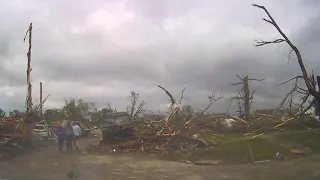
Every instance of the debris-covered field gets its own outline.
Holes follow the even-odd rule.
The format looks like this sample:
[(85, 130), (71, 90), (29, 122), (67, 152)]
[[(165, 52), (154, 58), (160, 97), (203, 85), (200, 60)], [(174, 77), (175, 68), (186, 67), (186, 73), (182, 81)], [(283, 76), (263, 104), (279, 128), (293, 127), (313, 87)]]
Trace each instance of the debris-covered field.
[(235, 163), (256, 162), (268, 160), (284, 160), (316, 153), (320, 151), (320, 138), (318, 131), (320, 127), (319, 122), (314, 119), (314, 117), (307, 115), (301, 116), (299, 120), (286, 116), (274, 116), (262, 114), (252, 114), (250, 123), (238, 117), (207, 115), (194, 122), (183, 123), (183, 127), (177, 123), (168, 122), (164, 120), (167, 117), (161, 116), (154, 120), (142, 120), (134, 122), (135, 133), (133, 137), (124, 141), (107, 144), (102, 143), (97, 146), (91, 146), (87, 148), (88, 153), (99, 154), (128, 153), (146, 153), (157, 154), (159, 158), (169, 160), (189, 162), (196, 162), (206, 160), (222, 163)]

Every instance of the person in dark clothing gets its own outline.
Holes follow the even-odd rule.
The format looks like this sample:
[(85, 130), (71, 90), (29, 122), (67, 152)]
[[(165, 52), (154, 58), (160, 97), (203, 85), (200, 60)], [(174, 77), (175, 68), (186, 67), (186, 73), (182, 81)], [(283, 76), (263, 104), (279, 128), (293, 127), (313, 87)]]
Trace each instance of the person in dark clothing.
[(62, 151), (63, 150), (64, 138), (64, 130), (60, 123), (56, 124), (55, 134), (56, 134), (58, 142), (58, 147), (59, 151)]
[(73, 134), (73, 129), (70, 122), (68, 122), (66, 128), (65, 126), (65, 131), (66, 145), (67, 151), (72, 151)]

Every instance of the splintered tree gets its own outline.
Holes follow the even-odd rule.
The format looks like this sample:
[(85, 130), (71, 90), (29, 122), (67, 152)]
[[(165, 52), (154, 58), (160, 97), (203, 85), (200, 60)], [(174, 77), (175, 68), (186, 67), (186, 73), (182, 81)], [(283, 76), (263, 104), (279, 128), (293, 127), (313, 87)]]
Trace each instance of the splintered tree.
[(182, 103), (182, 101), (184, 97), (184, 92), (186, 89), (185, 87), (181, 92), (180, 100), (178, 103), (173, 96), (168, 90), (163, 87), (159, 85), (157, 86), (164, 91), (169, 97), (171, 102), (170, 105), (170, 111), (168, 115), (165, 119), (166, 125), (168, 125), (169, 119), (173, 116), (171, 115), (175, 114), (176, 120), (179, 120), (179, 117), (180, 107)]
[(31, 57), (32, 39), (32, 23), (30, 23), (29, 27), (26, 33), (24, 39), (24, 43), (28, 34), (28, 41), (29, 45), (27, 55), (27, 72), (26, 70), (27, 76), (27, 87), (26, 104), (26, 113), (29, 114), (32, 112), (32, 105), (33, 107), (32, 98), (32, 90), (31, 79), (30, 74), (32, 70), (31, 65)]
[(217, 97), (215, 93), (215, 91), (213, 91), (211, 96), (208, 96), (209, 102), (209, 103), (202, 111), (197, 113), (196, 112), (197, 116), (192, 116), (193, 114), (193, 110), (190, 105), (186, 105), (182, 107), (182, 113), (188, 111), (189, 116), (188, 114), (186, 118), (180, 118), (182, 100), (184, 99), (184, 93), (186, 89), (185, 87), (181, 92), (181, 94), (179, 102), (176, 101), (176, 100), (170, 92), (162, 86), (158, 85), (158, 87), (164, 91), (169, 97), (171, 102), (170, 105), (170, 110), (168, 114), (165, 118), (164, 121), (165, 121), (165, 125), (168, 126), (170, 118), (175, 114), (176, 121), (181, 120), (178, 122), (179, 132), (183, 132), (188, 129), (188, 126), (193, 122), (194, 122), (204, 116), (204, 114), (213, 104), (215, 102), (223, 98), (224, 97)]
[[(265, 80), (265, 78), (261, 79), (256, 79), (248, 78), (248, 75), (247, 75), (243, 77), (238, 76), (240, 75), (235, 75), (242, 81), (237, 83), (231, 84), (234, 85), (242, 85), (242, 88), (238, 95), (235, 97), (232, 98), (234, 99), (241, 100), (243, 103), (245, 114), (245, 120), (248, 121), (249, 119), (250, 112), (250, 108), (255, 90), (254, 89), (251, 93), (249, 87), (249, 81), (261, 81)], [(241, 106), (239, 101), (239, 110), (241, 114)]]
[(135, 120), (144, 110), (145, 101), (144, 103), (144, 101), (138, 102), (139, 100), (139, 93), (134, 91), (133, 89), (130, 93), (129, 100), (130, 98), (130, 104), (131, 102), (130, 106), (127, 107), (127, 112), (129, 113), (130, 117), (131, 120)]
[[(291, 47), (290, 56), (293, 51), (296, 54), (297, 60), (301, 70), (303, 76), (302, 76), (306, 85), (307, 89), (307, 93), (306, 97), (309, 97), (311, 94), (314, 98), (314, 99), (310, 104), (304, 111), (308, 108), (312, 106), (317, 103), (318, 105), (320, 102), (320, 92), (317, 92), (315, 84), (317, 83), (312, 83), (312, 80), (310, 79), (306, 69), (303, 62), (303, 59), (298, 48), (293, 44), (287, 36), (282, 30), (266, 8), (263, 6), (255, 4), (252, 4), (252, 6), (256, 7), (263, 10), (265, 12), (269, 19), (262, 18), (264, 21), (270, 24), (276, 28), (276, 29), (282, 37), (282, 38), (277, 39), (270, 41), (259, 40), (255, 40), (256, 44), (254, 45), (257, 47), (266, 45), (271, 44), (278, 44), (284, 42), (285, 42)], [(318, 87), (320, 87), (320, 77), (318, 76), (316, 77), (317, 81)], [(319, 106), (317, 106), (317, 110), (319, 113)]]

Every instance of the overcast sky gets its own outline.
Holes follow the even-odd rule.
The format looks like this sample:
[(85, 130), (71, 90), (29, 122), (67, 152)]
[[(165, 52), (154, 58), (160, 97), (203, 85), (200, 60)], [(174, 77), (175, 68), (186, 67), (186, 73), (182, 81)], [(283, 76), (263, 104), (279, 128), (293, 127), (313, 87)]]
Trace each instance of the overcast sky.
[[(218, 95), (226, 97), (213, 105), (210, 111), (226, 112), (229, 103), (227, 99), (240, 90), (240, 86), (230, 86), (240, 80), (235, 75), (248, 75), (253, 78), (266, 78), (265, 82), (251, 82), (251, 88), (256, 89), (254, 108), (269, 108), (279, 104), (282, 98), (291, 89), (292, 83), (280, 87), (270, 84), (281, 82), (301, 74), (295, 57), (288, 61), (289, 47), (285, 44), (257, 48), (252, 46), (254, 38), (269, 40), (280, 37), (275, 28), (260, 19), (267, 16), (263, 11), (251, 6), (253, 0), (145, 0), (54, 0), (11, 0), (9, 1), (0, 1), (1, 22), (0, 31), (0, 107), (5, 110), (24, 109), (26, 89), (26, 60), (27, 44), (22, 41), (30, 22), (33, 22), (32, 76), (34, 104), (39, 101), (39, 82), (43, 81), (44, 95), (51, 94), (44, 108), (60, 108), (64, 102), (63, 98), (80, 98), (94, 102), (100, 107), (104, 106), (108, 103), (120, 110), (126, 109), (129, 92), (134, 89), (140, 93), (140, 97), (146, 102), (149, 109), (156, 110), (169, 102), (168, 96), (156, 85), (161, 85), (169, 90), (178, 99), (183, 88), (187, 87), (185, 92), (186, 102), (198, 108), (204, 108), (208, 102), (208, 96), (214, 88)], [(259, 4), (266, 6), (282, 28), (301, 51), (308, 70), (314, 70), (320, 74), (320, 52), (320, 3), (316, 1), (288, 0), (260, 0)]]

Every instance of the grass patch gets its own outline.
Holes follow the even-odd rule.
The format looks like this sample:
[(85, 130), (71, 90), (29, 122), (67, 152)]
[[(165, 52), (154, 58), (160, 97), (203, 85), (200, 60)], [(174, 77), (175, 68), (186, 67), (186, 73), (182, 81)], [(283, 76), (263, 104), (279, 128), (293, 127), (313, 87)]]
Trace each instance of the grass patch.
[(245, 138), (246, 136), (244, 134), (236, 133), (220, 134), (209, 134), (209, 133), (205, 135), (204, 134), (203, 139), (209, 141), (214, 141), (220, 143), (230, 141), (241, 139)]
[(287, 132), (279, 134), (268, 134), (257, 137), (253, 139), (244, 139), (254, 135), (234, 134), (213, 134), (204, 136), (204, 139), (209, 140), (213, 140), (221, 143), (216, 147), (208, 147), (200, 148), (196, 150), (187, 152), (178, 150), (172, 151), (166, 155), (161, 158), (177, 161), (178, 160), (200, 161), (203, 160), (219, 160), (226, 163), (243, 162), (250, 162), (253, 157), (254, 161), (266, 160), (271, 159), (275, 159), (276, 155), (278, 152), (284, 157), (290, 158), (298, 156), (289, 151), (293, 149), (298, 149), (304, 152), (307, 148), (310, 153), (320, 153), (320, 138), (317, 132), (313, 131), (303, 132)]
[(290, 148), (290, 147), (293, 148), (297, 147), (298, 148), (308, 148), (314, 153), (320, 153), (320, 138), (318, 132), (319, 131), (309, 131), (307, 132), (296, 132), (285, 134), (280, 134), (276, 135), (276, 139), (277, 139), (286, 146)]

